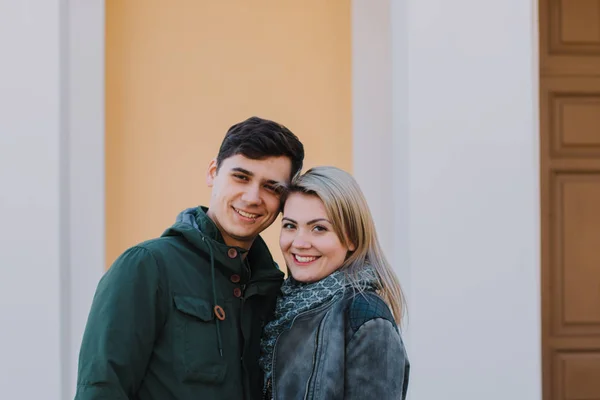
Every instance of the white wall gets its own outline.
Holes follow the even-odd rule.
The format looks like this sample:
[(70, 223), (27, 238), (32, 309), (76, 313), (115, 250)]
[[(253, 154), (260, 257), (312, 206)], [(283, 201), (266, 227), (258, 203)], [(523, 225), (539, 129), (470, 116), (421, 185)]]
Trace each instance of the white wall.
[[(354, 70), (354, 142), (382, 141), (392, 150), (385, 162), (392, 168), (392, 179), (377, 158), (382, 143), (356, 148), (354, 169), (375, 209), (381, 197), (392, 199), (388, 212), (375, 212), (382, 235), (408, 295), (409, 318), (406, 335), (412, 364), (410, 392), (411, 400), (447, 399), (541, 399), (539, 244), (539, 203), (537, 33), (535, 1), (409, 0), (388, 2), (388, 16), (380, 21), (373, 20), (370, 0), (353, 0), (353, 50)], [(371, 80), (376, 81), (383, 99), (388, 94), (381, 84), (383, 67), (364, 58), (373, 53), (372, 44), (363, 38), (390, 34), (389, 54), (393, 62), (388, 83), (392, 89), (390, 131), (373, 135), (366, 122), (378, 114), (378, 108), (361, 108), (369, 91), (359, 89)], [(389, 24), (390, 28), (383, 33), (381, 27)]]
[[(429, 0), (353, 0), (353, 71), (355, 171), (370, 199), (384, 245), (395, 264), (408, 294), (409, 318), (406, 335), (413, 367), (410, 390), (411, 400), (439, 398), (484, 399), (540, 399), (539, 238), (536, 5), (533, 1)], [(0, 243), (0, 398), (29, 399), (72, 399), (77, 349), (93, 291), (104, 266), (103, 121), (103, 1), (67, 2), (58, 0), (0, 1), (0, 220), (3, 224)]]
[(4, 226), (0, 234), (0, 399), (72, 399), (74, 391), (77, 349), (95, 286), (103, 270), (104, 205), (103, 182), (103, 1), (69, 2), (54, 0), (1, 1), (0, 6), (0, 145), (0, 220)]
[[(352, 94), (352, 114), (353, 132), (363, 134), (353, 134), (353, 161), (362, 160), (369, 164), (369, 168), (355, 168), (353, 174), (359, 181), (370, 205), (371, 211), (377, 221), (387, 221), (386, 216), (393, 207), (394, 199), (390, 196), (378, 196), (381, 192), (386, 191), (389, 183), (394, 176), (392, 168), (388, 167), (393, 155), (392, 147), (388, 141), (392, 127), (392, 89), (391, 83), (392, 64), (389, 7), (389, 0), (355, 2), (352, 9)], [(383, 223), (378, 225), (378, 232), (384, 248), (391, 248), (393, 231), (392, 224)], [(376, 177), (372, 176), (373, 172), (377, 173)]]
[(104, 0), (68, 1), (68, 77), (67, 81), (68, 99), (66, 119), (68, 134), (68, 194), (68, 213), (69, 297), (68, 302), (69, 328), (63, 337), (66, 341), (64, 357), (70, 361), (65, 364), (63, 382), (68, 398), (74, 398), (77, 361), (82, 337), (94, 292), (105, 267), (105, 211), (104, 92), (104, 60), (105, 4)]
[(59, 80), (60, 68), (59, 0), (40, 0), (27, 2), (0, 2), (0, 50), (2, 57), (0, 80), (0, 216), (3, 227), (0, 231), (0, 327), (0, 398), (29, 399), (40, 398), (59, 399), (61, 366), (60, 362), (60, 253), (59, 248), (61, 229), (59, 217), (61, 191), (60, 183), (61, 124), (60, 111), (61, 89)]

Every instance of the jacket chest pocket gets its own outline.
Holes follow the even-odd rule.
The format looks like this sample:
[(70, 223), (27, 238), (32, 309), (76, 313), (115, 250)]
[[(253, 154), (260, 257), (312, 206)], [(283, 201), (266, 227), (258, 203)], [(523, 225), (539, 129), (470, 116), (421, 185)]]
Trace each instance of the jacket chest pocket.
[(175, 339), (175, 359), (179, 360), (184, 382), (200, 382), (217, 384), (224, 381), (227, 367), (219, 352), (216, 323), (214, 314), (209, 302), (201, 298), (189, 296), (175, 295), (173, 299), (176, 310)]

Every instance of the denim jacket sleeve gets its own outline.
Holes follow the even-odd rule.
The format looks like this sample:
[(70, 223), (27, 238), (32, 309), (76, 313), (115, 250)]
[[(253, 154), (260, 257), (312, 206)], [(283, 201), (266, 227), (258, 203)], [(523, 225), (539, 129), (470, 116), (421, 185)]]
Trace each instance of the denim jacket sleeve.
[(405, 399), (408, 385), (409, 371), (410, 367), (402, 339), (395, 325), (386, 318), (374, 318), (363, 323), (355, 332), (347, 345), (346, 354), (345, 400), (367, 399), (388, 400)]

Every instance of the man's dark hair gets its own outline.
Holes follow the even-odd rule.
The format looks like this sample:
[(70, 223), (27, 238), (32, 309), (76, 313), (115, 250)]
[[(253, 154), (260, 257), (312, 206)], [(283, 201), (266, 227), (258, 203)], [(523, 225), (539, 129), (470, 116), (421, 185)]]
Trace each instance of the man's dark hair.
[(291, 162), (291, 178), (302, 170), (304, 155), (304, 149), (303, 145), (295, 135), (286, 127), (276, 122), (254, 116), (244, 121), (230, 127), (220, 147), (217, 157), (217, 171), (225, 159), (240, 154), (250, 159), (258, 160), (270, 157), (286, 156), (290, 158)]

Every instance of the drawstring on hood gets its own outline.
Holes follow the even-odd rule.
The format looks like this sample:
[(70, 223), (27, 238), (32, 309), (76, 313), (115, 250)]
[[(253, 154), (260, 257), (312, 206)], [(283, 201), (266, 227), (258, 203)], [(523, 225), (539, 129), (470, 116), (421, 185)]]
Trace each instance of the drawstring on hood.
[[(225, 319), (225, 314), (222, 307), (217, 304), (217, 299), (215, 275), (215, 264), (213, 247), (210, 240), (207, 240), (203, 234), (201, 238), (208, 248), (210, 259), (211, 281), (213, 304), (213, 313), (215, 317), (217, 337), (219, 354), (223, 358), (223, 349), (221, 332), (220, 327), (220, 321)], [(197, 208), (190, 208), (181, 212), (177, 217), (176, 222), (179, 223), (189, 224), (196, 230), (201, 233), (202, 232), (196, 220), (196, 214)]]
[[(215, 278), (215, 270), (213, 249), (209, 240), (208, 242), (203, 235), (202, 240), (208, 245), (210, 257), (211, 271), (211, 281), (213, 297), (213, 305), (214, 303), (213, 312), (215, 315), (216, 327), (218, 344), (219, 352), (221, 357), (223, 356), (222, 347), (222, 339), (220, 329), (220, 324), (221, 318), (224, 319), (225, 315), (221, 307), (217, 303), (216, 287)], [(216, 311), (220, 309), (222, 313), (221, 315)]]
[[(218, 268), (220, 273), (229, 276), (238, 275), (247, 278), (245, 296), (264, 295), (274, 296), (279, 292), (281, 283), (283, 279), (283, 274), (276, 266), (265, 242), (258, 236), (254, 242), (251, 251), (232, 246), (226, 244), (220, 231), (214, 222), (207, 214), (208, 208), (200, 206), (183, 210), (177, 217), (175, 224), (164, 232), (162, 236), (181, 236), (206, 257), (210, 259), (210, 281), (212, 297), (208, 302), (212, 304), (212, 313), (215, 319), (215, 326), (217, 337), (219, 354), (223, 358), (223, 341), (220, 324), (226, 317), (223, 307), (217, 304), (217, 291), (222, 289), (217, 287), (218, 280), (215, 272)], [(248, 252), (246, 260), (253, 264), (251, 282), (249, 273), (245, 273), (240, 258), (231, 256), (230, 249), (235, 249), (237, 254)]]

